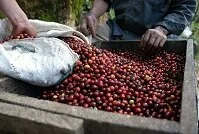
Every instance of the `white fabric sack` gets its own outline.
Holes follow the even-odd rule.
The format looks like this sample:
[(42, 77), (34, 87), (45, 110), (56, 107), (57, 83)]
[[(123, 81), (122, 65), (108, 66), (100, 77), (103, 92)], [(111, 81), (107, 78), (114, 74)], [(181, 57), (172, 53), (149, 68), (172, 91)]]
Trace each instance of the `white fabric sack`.
[[(34, 85), (41, 86), (51, 86), (56, 84), (60, 82), (64, 79), (71, 73), (75, 63), (79, 57), (65, 42), (53, 37), (74, 37), (73, 34), (77, 35), (82, 41), (88, 42), (87, 38), (79, 32), (65, 25), (60, 24), (52, 22), (45, 22), (37, 20), (29, 20), (35, 27), (37, 31), (37, 37), (33, 39), (19, 39), (21, 40), (16, 39), (0, 44), (0, 73), (9, 76), (26, 82)], [(0, 21), (0, 40), (2, 40), (6, 37), (10, 35), (12, 27), (7, 19), (3, 19), (5, 20)]]

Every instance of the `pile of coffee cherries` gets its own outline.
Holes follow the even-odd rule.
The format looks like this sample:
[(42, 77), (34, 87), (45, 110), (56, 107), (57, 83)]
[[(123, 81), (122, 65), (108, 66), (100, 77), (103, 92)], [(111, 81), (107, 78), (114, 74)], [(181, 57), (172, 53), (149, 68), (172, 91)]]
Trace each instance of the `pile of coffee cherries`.
[[(58, 85), (43, 90), (39, 98), (42, 99), (54, 101), (70, 105), (78, 106), (111, 112), (129, 115), (134, 115), (164, 119), (179, 121), (180, 119), (180, 115), (182, 92), (183, 73), (184, 73), (185, 56), (183, 55), (161, 51), (153, 55), (147, 56), (139, 51), (134, 52), (132, 51), (119, 51), (100, 49), (86, 44), (82, 41), (76, 38), (70, 37), (62, 38), (76, 53), (80, 55), (80, 59), (77, 61), (72, 74), (66, 79)], [(19, 34), (21, 35), (7, 37), (3, 42), (13, 39), (34, 38), (26, 34)]]
[[(57, 86), (42, 91), (40, 98), (76, 106), (81, 106), (86, 108), (90, 108), (117, 113), (150, 117), (166, 119), (178, 121), (180, 120), (180, 114), (182, 90), (183, 74), (184, 68), (185, 56), (172, 53), (163, 52), (163, 51), (151, 56), (147, 56), (140, 52), (105, 50), (90, 46), (75, 38), (70, 37), (66, 38), (61, 38), (67, 43), (68, 43), (73, 50), (80, 55), (80, 60), (76, 62), (73, 72), (70, 76)], [(15, 39), (34, 38), (26, 34), (19, 34), (21, 35), (7, 37), (2, 43), (9, 40)]]
[(180, 121), (180, 115), (182, 91), (183, 73), (184, 72), (185, 56), (173, 53), (162, 51), (150, 56), (146, 56), (141, 52), (105, 50), (96, 48), (96, 47), (88, 45), (77, 39), (70, 37), (62, 39), (80, 56), (79, 62), (77, 61), (72, 74), (60, 84), (54, 87), (42, 91), (40, 99), (50, 100), (70, 105), (79, 106), (101, 110), (129, 115), (134, 115)]
[(25, 33), (24, 34), (14, 35), (16, 36), (11, 35), (7, 37), (2, 41), (0, 41), (0, 45), (1, 44), (7, 41), (15, 39), (19, 39), (32, 38), (36, 38), (33, 36), (31, 36)]

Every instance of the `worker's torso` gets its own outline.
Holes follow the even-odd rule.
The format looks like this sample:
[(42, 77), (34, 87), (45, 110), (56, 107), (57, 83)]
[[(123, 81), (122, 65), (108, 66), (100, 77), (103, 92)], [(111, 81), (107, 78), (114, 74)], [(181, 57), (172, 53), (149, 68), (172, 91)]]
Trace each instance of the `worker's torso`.
[(136, 33), (143, 33), (149, 28), (153, 25), (162, 20), (163, 20), (164, 16), (168, 13), (169, 4), (169, 0), (113, 0), (113, 7), (115, 11), (116, 19), (117, 24), (121, 27), (125, 29), (129, 30)]

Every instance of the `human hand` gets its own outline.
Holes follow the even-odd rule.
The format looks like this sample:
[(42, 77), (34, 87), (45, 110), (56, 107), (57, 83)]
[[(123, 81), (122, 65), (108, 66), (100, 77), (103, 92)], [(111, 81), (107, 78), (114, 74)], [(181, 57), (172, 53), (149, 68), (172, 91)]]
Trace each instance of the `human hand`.
[(85, 16), (82, 23), (80, 27), (80, 31), (85, 35), (88, 36), (90, 34), (95, 37), (96, 35), (96, 30), (98, 26), (98, 20), (94, 14), (93, 13), (89, 13), (89, 14)]
[(36, 31), (34, 27), (27, 21), (29, 20), (21, 22), (20, 22), (13, 24), (12, 36), (13, 35), (18, 35), (24, 33), (25, 33), (31, 36), (36, 36)]
[(145, 34), (142, 36), (141, 41), (141, 45), (140, 43), (141, 48), (145, 50), (146, 54), (147, 53), (152, 49), (157, 48), (162, 48), (164, 45), (167, 39), (167, 36), (166, 36), (168, 33), (168, 31), (160, 26), (156, 27), (157, 28), (147, 30)]
[(36, 35), (36, 31), (34, 27), (30, 24), (26, 15), (23, 11), (19, 6), (17, 2), (15, 1), (17, 0), (0, 0), (0, 7), (1, 11), (5, 14), (11, 23), (13, 27), (12, 34), (12, 35), (16, 35), (26, 33), (30, 35), (30, 36), (34, 36)]

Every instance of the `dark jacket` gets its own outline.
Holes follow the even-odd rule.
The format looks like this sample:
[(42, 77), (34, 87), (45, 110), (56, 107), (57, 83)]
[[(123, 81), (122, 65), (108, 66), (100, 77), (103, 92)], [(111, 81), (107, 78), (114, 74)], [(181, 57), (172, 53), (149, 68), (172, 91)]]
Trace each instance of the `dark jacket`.
[(116, 16), (114, 21), (108, 21), (111, 26), (113, 31), (112, 35), (121, 35), (121, 36), (126, 33), (123, 32), (129, 32), (135, 35), (136, 36), (141, 37), (142, 33), (143, 35), (147, 29), (153, 28), (160, 25), (161, 26), (165, 28), (169, 31), (169, 34), (180, 35), (183, 31), (191, 22), (194, 15), (195, 10), (196, 6), (196, 1), (194, 0), (106, 0), (109, 4), (110, 7), (113, 7)]

